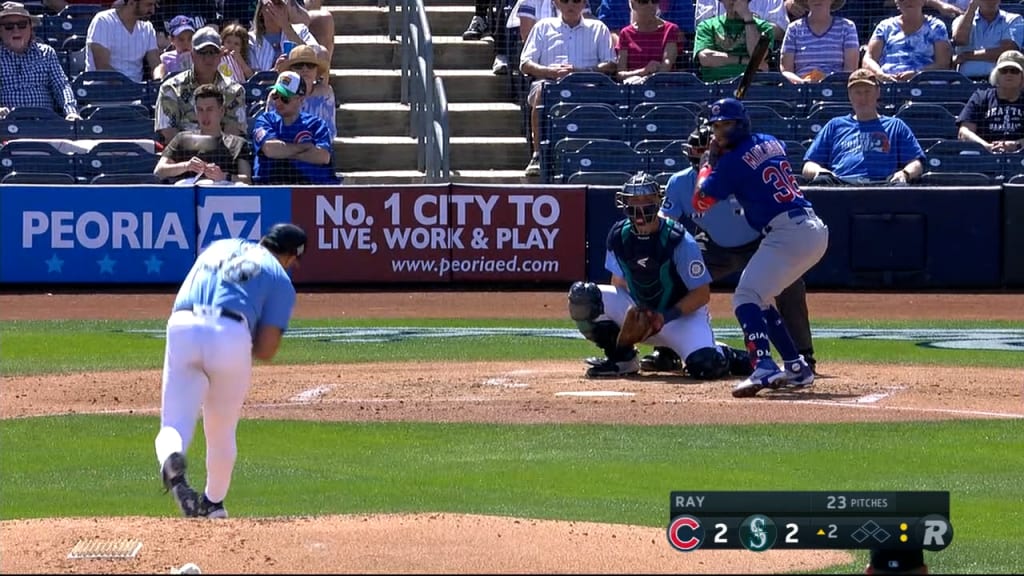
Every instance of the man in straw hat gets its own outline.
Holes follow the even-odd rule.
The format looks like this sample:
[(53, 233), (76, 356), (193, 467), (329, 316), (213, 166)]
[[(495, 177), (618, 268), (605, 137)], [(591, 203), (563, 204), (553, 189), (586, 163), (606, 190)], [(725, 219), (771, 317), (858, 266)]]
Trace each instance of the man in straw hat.
[[(304, 97), (301, 112), (310, 114), (323, 120), (327, 126), (332, 139), (337, 136), (336, 119), (336, 101), (334, 91), (327, 80), (329, 72), (328, 56), (325, 49), (318, 45), (302, 45), (294, 47), (287, 56), (279, 59), (275, 67), (278, 72), (293, 71), (302, 78), (307, 91)], [(274, 109), (273, 99), (268, 98), (265, 109), (269, 111)]]
[(57, 55), (53, 48), (36, 40), (33, 31), (40, 23), (40, 19), (30, 14), (21, 3), (5, 2), (0, 11), (0, 89), (0, 118), (6, 117), (10, 110), (19, 107), (38, 107), (58, 111), (69, 120), (79, 119), (77, 103), (67, 78), (60, 66)]

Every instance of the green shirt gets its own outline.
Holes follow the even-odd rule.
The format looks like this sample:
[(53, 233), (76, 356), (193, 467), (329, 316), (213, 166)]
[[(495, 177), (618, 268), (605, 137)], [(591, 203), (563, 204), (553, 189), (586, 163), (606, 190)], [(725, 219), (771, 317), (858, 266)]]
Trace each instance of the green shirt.
[[(724, 52), (730, 55), (748, 55), (744, 21), (737, 19), (727, 19), (726, 14), (707, 19), (698, 24), (696, 31), (694, 49), (695, 60), (703, 49), (709, 49)], [(746, 68), (747, 61), (742, 64), (729, 64), (722, 66), (701, 68), (702, 79), (706, 82), (712, 82), (742, 75)], [(774, 48), (774, 32), (772, 23), (755, 16), (753, 18), (759, 32), (769, 34), (771, 38), (770, 46)]]

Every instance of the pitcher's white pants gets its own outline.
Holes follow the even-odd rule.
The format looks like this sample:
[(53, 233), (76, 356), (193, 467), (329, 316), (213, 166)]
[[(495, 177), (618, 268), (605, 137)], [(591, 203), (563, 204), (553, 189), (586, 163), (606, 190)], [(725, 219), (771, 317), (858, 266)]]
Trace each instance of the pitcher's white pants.
[(186, 453), (192, 439), (199, 414), (202, 408), (206, 445), (207, 480), (204, 493), (211, 502), (221, 502), (228, 492), (237, 452), (235, 434), (242, 407), (251, 384), (251, 336), (246, 324), (226, 317), (197, 315), (187, 310), (174, 312), (168, 321), (162, 389), (161, 429), (155, 440), (156, 455), (161, 466), (168, 456), (175, 452)]
[[(699, 349), (716, 346), (710, 320), (710, 315), (706, 305), (693, 312), (666, 323), (660, 331), (643, 342), (655, 346), (672, 348), (684, 361), (693, 352)], [(604, 313), (594, 321), (611, 320), (621, 327), (624, 321), (629, 305), (636, 303), (629, 292), (616, 286), (602, 284), (598, 286), (602, 293)]]

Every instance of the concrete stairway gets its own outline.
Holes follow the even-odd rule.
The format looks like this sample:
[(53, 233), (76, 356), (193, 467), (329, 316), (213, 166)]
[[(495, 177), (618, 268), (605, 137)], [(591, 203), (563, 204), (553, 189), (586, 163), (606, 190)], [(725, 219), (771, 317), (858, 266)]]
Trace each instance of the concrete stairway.
[[(334, 16), (336, 32), (331, 77), (339, 105), (337, 120), (339, 136), (335, 141), (336, 167), (344, 173), (346, 184), (422, 183), (423, 174), (417, 170), (415, 139), (410, 137), (408, 107), (400, 103), (401, 87), (400, 75), (401, 43), (388, 40), (388, 7), (379, 7), (376, 0), (325, 0), (326, 7)], [(442, 0), (446, 5), (437, 6), (429, 1), (427, 11), (434, 42), (435, 74), (443, 79), (449, 101), (449, 110), (452, 180), (466, 182), (522, 182), (524, 168), (529, 159), (529, 147), (522, 135), (522, 115), (518, 105), (508, 99), (508, 77), (492, 74), (493, 49), (490, 43), (482, 41), (463, 41), (461, 36), (473, 15), (473, 0)]]

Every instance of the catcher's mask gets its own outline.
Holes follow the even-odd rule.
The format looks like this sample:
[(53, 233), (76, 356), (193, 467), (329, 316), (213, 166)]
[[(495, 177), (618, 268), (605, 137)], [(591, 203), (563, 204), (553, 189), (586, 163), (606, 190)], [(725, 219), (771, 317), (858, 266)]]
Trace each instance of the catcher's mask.
[(647, 226), (656, 220), (663, 196), (662, 188), (652, 176), (644, 172), (640, 172), (630, 178), (616, 195), (616, 206), (622, 210), (635, 226)]
[(687, 141), (682, 144), (682, 152), (688, 159), (695, 170), (698, 169), (703, 155), (707, 149), (713, 132), (709, 123), (704, 119), (689, 135)]

